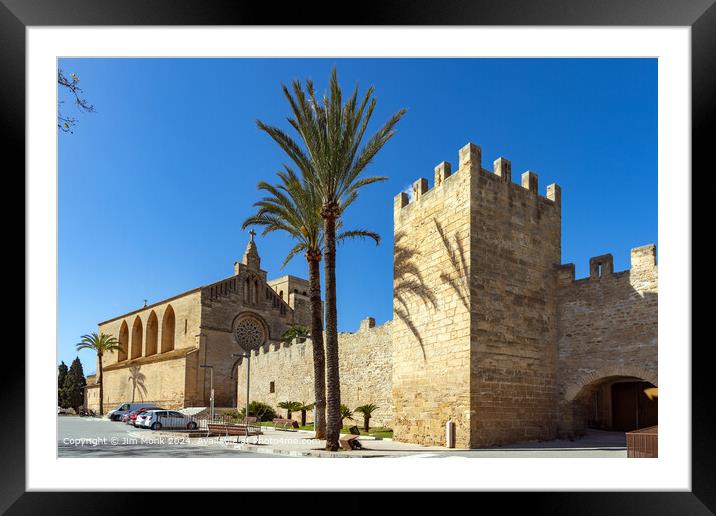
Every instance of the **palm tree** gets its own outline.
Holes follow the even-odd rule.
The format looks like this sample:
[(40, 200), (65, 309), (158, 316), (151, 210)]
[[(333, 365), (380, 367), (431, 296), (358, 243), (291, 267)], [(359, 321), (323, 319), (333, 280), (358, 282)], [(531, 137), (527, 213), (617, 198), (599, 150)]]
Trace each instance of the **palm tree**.
[[(307, 411), (308, 411), (313, 409), (315, 404), (313, 403), (308, 404), (305, 402), (301, 402), (301, 406), (299, 408), (301, 415), (301, 425), (302, 427), (306, 426), (306, 419)], [(314, 425), (315, 427), (315, 423), (314, 421)]]
[[(258, 183), (258, 189), (266, 192), (268, 195), (254, 204), (258, 211), (243, 222), (242, 229), (254, 225), (263, 227), (263, 235), (280, 230), (290, 235), (296, 242), (295, 246), (290, 250), (283, 263), (283, 267), (297, 254), (304, 253), (308, 264), (311, 313), (311, 324), (310, 333), (313, 349), (314, 377), (314, 388), (316, 408), (315, 437), (319, 439), (326, 439), (326, 387), (325, 354), (323, 338), (323, 308), (321, 298), (320, 268), (323, 246), (323, 227), (320, 211), (322, 204), (315, 188), (308, 181), (299, 177), (290, 167), (284, 165), (284, 170), (277, 173), (281, 183), (277, 186), (264, 182)], [(377, 233), (365, 230), (341, 231), (337, 237), (338, 241), (354, 238), (371, 238), (379, 245), (380, 237)], [(290, 327), (285, 336), (290, 337), (293, 333)], [(347, 207), (349, 203), (345, 203), (342, 208)]]
[(287, 419), (292, 419), (292, 412), (300, 411), (303, 404), (297, 401), (286, 401), (278, 403), (278, 407), (287, 410)]
[(341, 428), (341, 430), (344, 424), (344, 419), (354, 420), (353, 415), (354, 415), (353, 411), (351, 411), (349, 407), (341, 403), (340, 408), (340, 420), (339, 418)]
[(379, 407), (371, 403), (355, 408), (355, 412), (363, 413), (364, 423), (364, 430), (369, 433), (369, 422), (373, 412), (375, 412)]
[(327, 400), (327, 440), (326, 449), (334, 451), (339, 449), (340, 421), (340, 383), (338, 350), (335, 265), (337, 223), (346, 205), (353, 201), (362, 187), (388, 178), (385, 177), (362, 177), (361, 175), (379, 151), (394, 134), (396, 125), (407, 110), (401, 108), (361, 147), (362, 140), (375, 107), (374, 88), (370, 87), (359, 102), (357, 86), (344, 105), (335, 67), (330, 78), (329, 94), (318, 102), (312, 81), (307, 80), (305, 91), (300, 80), (292, 83), (293, 94), (284, 84), (282, 88), (294, 115), (287, 120), (300, 136), (303, 147), (284, 131), (257, 121), (258, 127), (269, 135), (288, 155), (316, 190), (321, 202), (320, 214), (323, 222), (324, 246), (326, 358)]
[(102, 333), (98, 335), (96, 332), (81, 336), (81, 342), (76, 345), (76, 350), (89, 349), (95, 351), (98, 358), (98, 373), (97, 377), (99, 386), (99, 414), (103, 416), (103, 355), (107, 352), (112, 353), (120, 349), (120, 345), (117, 339), (113, 336)]

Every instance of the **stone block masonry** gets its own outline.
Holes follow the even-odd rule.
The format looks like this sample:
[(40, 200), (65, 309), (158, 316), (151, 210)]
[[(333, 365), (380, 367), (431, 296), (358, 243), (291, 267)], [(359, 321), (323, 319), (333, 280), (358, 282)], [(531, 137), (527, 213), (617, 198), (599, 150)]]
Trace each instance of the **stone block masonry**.
[[(657, 414), (653, 402), (640, 404), (639, 390), (658, 383), (658, 277), (654, 244), (632, 249), (630, 270), (615, 272), (611, 253), (590, 258), (588, 278), (575, 279), (573, 264), (561, 265), (562, 192), (558, 184), (548, 185), (542, 197), (536, 171), (512, 175), (512, 162), (501, 156), (489, 171), (482, 167), (482, 149), (471, 142), (459, 150), (457, 170), (444, 160), (434, 168), (432, 188), (427, 178), (416, 178), (409, 194), (402, 192), (394, 198), (393, 318), (379, 327), (368, 317), (355, 333), (339, 333), (342, 402), (352, 409), (371, 402), (379, 407), (370, 424), (393, 428), (396, 441), (444, 446), (446, 421), (455, 422), (457, 447), (485, 447), (513, 442), (579, 436), (590, 423), (609, 430), (614, 420), (624, 427), (625, 415), (652, 422)], [(217, 405), (244, 407), (246, 362), (233, 356), (241, 350), (237, 339), (248, 339), (260, 346), (251, 357), (251, 399), (276, 406), (283, 401), (314, 402), (312, 341), (281, 343), (282, 333), (292, 324), (311, 324), (307, 281), (290, 275), (268, 281), (252, 236), (241, 262), (236, 262), (231, 277), (101, 323), (99, 330), (117, 336), (123, 351), (104, 360), (105, 406), (138, 398), (155, 401), (169, 408), (208, 404), (209, 374), (200, 364), (213, 364)], [(87, 388), (88, 403), (97, 403), (97, 387)]]
[(434, 189), (429, 189), (426, 179), (415, 181), (411, 201), (402, 193), (394, 201), (395, 246), (394, 253), (394, 328), (393, 385), (395, 439), (426, 444), (444, 444), (444, 425), (448, 419), (456, 423), (456, 446), (475, 447), (521, 440), (547, 438), (554, 434), (555, 420), (556, 334), (556, 295), (552, 271), (560, 259), (560, 209), (559, 188), (553, 184), (548, 190), (548, 199), (537, 194), (537, 175), (532, 171), (522, 175), (522, 186), (511, 183), (511, 163), (502, 157), (494, 163), (494, 174), (482, 168), (480, 146), (469, 144), (459, 150), (459, 170), (453, 174), (450, 165), (444, 162), (436, 167)]
[[(388, 322), (378, 327), (371, 317), (362, 322), (359, 330), (354, 333), (339, 333), (339, 357), (341, 384), (341, 402), (352, 410), (361, 405), (372, 403), (379, 407), (371, 419), (371, 426), (390, 426), (393, 411), (391, 393), (392, 323)], [(251, 359), (251, 400), (267, 403), (276, 408), (280, 402), (287, 401), (314, 402), (312, 341), (308, 339), (303, 342), (286, 343), (253, 353)], [(245, 407), (246, 363), (242, 360), (237, 369), (238, 383), (238, 407)], [(362, 427), (363, 419), (361, 414), (356, 413), (353, 421), (344, 421)], [(309, 411), (306, 421), (313, 422), (313, 416)], [(300, 414), (294, 413), (292, 419), (299, 420)], [(279, 413), (285, 417), (286, 411), (280, 408)]]
[(649, 245), (631, 249), (631, 269), (613, 273), (613, 260), (610, 254), (590, 258), (590, 277), (575, 280), (573, 263), (559, 268), (559, 435), (569, 437), (580, 435), (585, 432), (587, 404), (591, 395), (598, 389), (620, 379), (638, 379), (658, 385), (658, 271), (655, 245)]

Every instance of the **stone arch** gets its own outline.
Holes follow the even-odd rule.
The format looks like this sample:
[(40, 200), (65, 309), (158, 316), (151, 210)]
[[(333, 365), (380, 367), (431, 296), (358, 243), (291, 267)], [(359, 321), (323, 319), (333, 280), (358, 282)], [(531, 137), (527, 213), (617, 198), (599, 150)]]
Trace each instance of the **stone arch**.
[(129, 331), (127, 322), (123, 321), (120, 328), (118, 341), (120, 348), (118, 351), (118, 357), (117, 361), (119, 362), (127, 360), (128, 356), (129, 344)]
[[(655, 424), (658, 407), (656, 403), (637, 393), (650, 384), (654, 386), (658, 385), (657, 372), (637, 366), (614, 365), (595, 370), (585, 371), (574, 381), (563, 387), (563, 396), (559, 403), (560, 413), (559, 434), (563, 437), (574, 437), (582, 435), (591, 427), (609, 430), (628, 430), (642, 427), (648, 421), (653, 421), (645, 425)], [(631, 422), (624, 423), (623, 412), (618, 410), (616, 406), (627, 407), (627, 414), (645, 414), (649, 417), (635, 416)], [(623, 403), (623, 388), (627, 388), (631, 394), (628, 395), (629, 404)], [(616, 423), (620, 419), (624, 426)]]
[(643, 368), (617, 365), (583, 373), (577, 380), (565, 386), (564, 391), (564, 397), (565, 401), (572, 401), (585, 395), (590, 388), (608, 379), (622, 377), (640, 379), (658, 386), (658, 378), (657, 371), (650, 371)]
[(130, 358), (133, 359), (138, 358), (142, 356), (143, 342), (143, 325), (140, 317), (138, 315), (134, 321), (132, 328), (131, 349)]
[(145, 344), (145, 356), (150, 356), (157, 353), (158, 335), (158, 319), (154, 310), (152, 310), (147, 321)]
[(162, 320), (161, 345), (161, 353), (163, 353), (174, 350), (175, 344), (175, 314), (171, 305), (168, 305), (164, 313)]

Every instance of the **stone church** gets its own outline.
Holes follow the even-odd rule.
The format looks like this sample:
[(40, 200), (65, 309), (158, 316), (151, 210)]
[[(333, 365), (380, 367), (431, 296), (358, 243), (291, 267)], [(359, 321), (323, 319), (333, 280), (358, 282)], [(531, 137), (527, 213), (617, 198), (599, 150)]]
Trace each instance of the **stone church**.
[[(588, 278), (576, 278), (574, 264), (561, 264), (562, 189), (556, 184), (548, 185), (545, 197), (538, 192), (538, 174), (524, 171), (518, 184), (512, 181), (511, 161), (499, 157), (490, 171), (482, 166), (481, 147), (469, 143), (459, 151), (457, 171), (444, 161), (435, 168), (432, 189), (425, 177), (414, 182), (410, 198), (404, 191), (394, 198), (393, 319), (379, 326), (368, 316), (355, 333), (339, 333), (341, 401), (352, 408), (369, 403), (379, 405), (371, 424), (392, 427), (396, 440), (443, 446), (447, 420), (455, 422), (457, 447), (482, 447), (526, 440), (540, 440), (581, 435), (587, 427), (624, 431), (657, 424), (657, 404), (651, 388), (657, 386), (658, 282), (655, 245), (632, 248), (630, 270), (614, 271), (611, 253), (590, 258)], [(175, 408), (208, 404), (210, 373), (199, 365), (212, 365), (217, 406), (244, 406), (245, 368), (235, 334), (261, 344), (251, 358), (251, 398), (275, 406), (282, 401), (313, 401), (311, 341), (280, 343), (280, 336), (291, 323), (309, 324), (308, 282), (291, 276), (268, 281), (252, 237), (241, 263), (236, 263), (231, 277), (101, 323), (98, 330), (118, 337), (123, 351), (105, 359), (105, 407), (140, 398)], [(87, 388), (89, 405), (96, 403), (96, 387)]]
[[(239, 359), (235, 355), (243, 352), (236, 342), (236, 336), (254, 342), (278, 344), (282, 335), (292, 323), (310, 325), (310, 309), (307, 281), (293, 276), (267, 280), (267, 274), (260, 266), (260, 257), (252, 234), (241, 262), (235, 262), (233, 275), (214, 283), (194, 289), (100, 323), (97, 331), (115, 336), (119, 340), (121, 351), (104, 356), (104, 406), (108, 410), (124, 402), (151, 401), (168, 408), (208, 406), (213, 383), (216, 407), (236, 406), (237, 387), (236, 374)], [(96, 387), (90, 387), (87, 395), (90, 406), (98, 402)]]

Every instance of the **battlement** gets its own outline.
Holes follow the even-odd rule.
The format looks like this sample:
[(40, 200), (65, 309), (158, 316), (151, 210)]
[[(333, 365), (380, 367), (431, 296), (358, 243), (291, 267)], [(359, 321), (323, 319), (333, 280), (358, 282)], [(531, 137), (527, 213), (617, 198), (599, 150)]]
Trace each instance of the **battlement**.
[(423, 198), (436, 191), (440, 191), (451, 179), (459, 174), (478, 174), (500, 183), (508, 185), (518, 191), (522, 191), (529, 195), (535, 195), (540, 199), (544, 199), (556, 206), (561, 206), (561, 187), (555, 183), (548, 185), (545, 196), (538, 195), (538, 175), (533, 171), (526, 171), (521, 176), (521, 182), (517, 184), (512, 182), (512, 166), (510, 160), (500, 157), (493, 162), (493, 171), (482, 168), (482, 154), (481, 147), (472, 143), (468, 143), (458, 151), (459, 166), (457, 171), (453, 174), (451, 163), (444, 161), (438, 164), (434, 169), (433, 187), (431, 190), (427, 178), (421, 177), (413, 182), (410, 189), (410, 195), (404, 191), (396, 195), (394, 199), (394, 210), (398, 211), (409, 205), (420, 202)]
[[(352, 337), (364, 337), (368, 338), (376, 332), (383, 332), (390, 331), (392, 320), (389, 320), (380, 325), (376, 325), (374, 317), (368, 316), (360, 322), (358, 330), (354, 332), (339, 332), (339, 339), (349, 339)], [(290, 341), (267, 341), (264, 345), (252, 351), (252, 356), (258, 356), (284, 349), (290, 348), (298, 344), (308, 344), (312, 345), (312, 341), (310, 337), (307, 338), (296, 338)], [(243, 362), (239, 357), (239, 363)]]
[(563, 286), (572, 284), (576, 282), (597, 281), (617, 275), (621, 275), (633, 271), (642, 271), (652, 269), (656, 267), (656, 248), (655, 243), (630, 249), (630, 268), (625, 271), (614, 272), (613, 256), (609, 253), (589, 258), (589, 276), (584, 278), (575, 279), (575, 265), (572, 263), (562, 264), (557, 267), (557, 284)]

